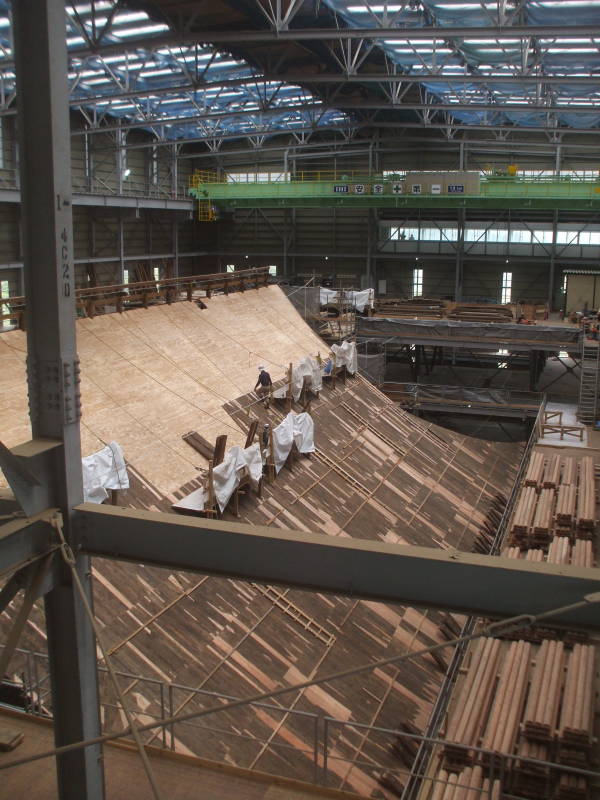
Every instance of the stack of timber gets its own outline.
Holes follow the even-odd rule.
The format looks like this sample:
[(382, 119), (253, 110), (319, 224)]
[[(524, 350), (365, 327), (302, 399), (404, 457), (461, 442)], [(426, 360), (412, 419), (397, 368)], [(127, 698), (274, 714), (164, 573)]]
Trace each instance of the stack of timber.
[(532, 525), (532, 531), (530, 541), (534, 544), (547, 545), (551, 536), (555, 493), (553, 489), (542, 489), (538, 498)]
[(594, 672), (595, 650), (593, 645), (575, 644), (569, 657), (558, 731), (560, 744), (559, 759), (561, 763), (585, 768), (589, 761), (589, 751), (592, 743), (594, 704)]
[(413, 318), (432, 319), (439, 319), (443, 318), (445, 309), (443, 301), (435, 300), (431, 300), (424, 298), (415, 298), (412, 300), (404, 300), (389, 298), (377, 300), (374, 316), (387, 317)]
[(539, 800), (546, 800), (550, 795), (551, 770), (549, 766), (531, 762), (549, 762), (551, 757), (551, 750), (550, 745), (521, 735), (517, 750), (518, 758), (514, 765), (513, 787), (516, 794)]
[(574, 774), (562, 773), (560, 776), (558, 785), (555, 796), (556, 800), (586, 800), (590, 797), (588, 784), (585, 778), (579, 775)]
[(546, 460), (543, 479), (543, 488), (557, 488), (560, 482), (561, 466), (561, 458), (557, 455), (552, 455)]
[(575, 517), (576, 507), (577, 491), (576, 486), (571, 484), (565, 485), (561, 483), (558, 488), (556, 508), (556, 520), (558, 525), (562, 526), (571, 527)]
[(571, 564), (576, 566), (585, 567), (593, 567), (595, 564), (591, 540), (585, 540), (577, 539), (572, 547), (571, 556)]
[(508, 323), (513, 322), (513, 313), (510, 306), (503, 305), (481, 304), (459, 304), (446, 316), (450, 319), (462, 321), (475, 322)]
[(596, 503), (595, 480), (593, 461), (589, 455), (581, 459), (580, 466), (576, 523), (578, 537), (585, 538), (592, 535), (596, 519)]
[(518, 733), (520, 720), (528, 684), (529, 663), (531, 656), (531, 644), (520, 640), (511, 643), (508, 652), (503, 662), (492, 708), (485, 732), (482, 739), (482, 748), (497, 753), (513, 753)]
[(429, 796), (430, 800), (474, 800), (478, 798), (489, 798), (489, 800), (500, 800), (501, 794), (501, 780), (492, 780), (491, 785), (489, 776), (484, 778), (484, 771), (481, 766), (477, 765), (473, 767), (466, 767), (459, 772), (454, 772), (444, 769), (440, 769), (435, 776), (433, 788)]
[(570, 546), (568, 537), (557, 537), (552, 538), (548, 549), (547, 560), (549, 563), (562, 564), (568, 564), (570, 561)]
[[(133, 507), (169, 512), (174, 501), (201, 486), (198, 467), (209, 463), (183, 436), (193, 430), (213, 447), (218, 435), (228, 434), (228, 447), (245, 444), (251, 416), (275, 426), (283, 415), (277, 403), (265, 410), (252, 392), (259, 364), (265, 364), (275, 382), (284, 375), (283, 366), (323, 350), (323, 342), (314, 335), (276, 285), (254, 291), (206, 298), (206, 309), (185, 302), (77, 320), (83, 401), (82, 447), (85, 455), (98, 451), (109, 437), (121, 443), (128, 463), (130, 488), (121, 501)], [(95, 611), (118, 670), (157, 679), (136, 684), (136, 697), (145, 715), (161, 718), (160, 681), (230, 696), (251, 696), (260, 687), (293, 685), (308, 675), (317, 678), (337, 668), (384, 658), (397, 648), (447, 642), (446, 629), (456, 627), (446, 613), (288, 589), (284, 597), (256, 589), (251, 583), (131, 563), (94, 559)], [(326, 386), (312, 404), (317, 454), (280, 471), (277, 481), (265, 487), (261, 499), (250, 493), (239, 500), (239, 518), (225, 510), (224, 519), (281, 529), (303, 530), (334, 536), (470, 551), (493, 505), (510, 491), (522, 450), (518, 444), (481, 441), (440, 427), (406, 413), (360, 377)], [(389, 672), (374, 670), (341, 682), (301, 692), (289, 700), (296, 710), (395, 729), (408, 720), (423, 734), (444, 678), (444, 669), (430, 657)], [(252, 705), (221, 718), (217, 731), (178, 725), (173, 744), (175, 750), (304, 780), (313, 779), (312, 759), (287, 756), (278, 743), (292, 740), (300, 752), (313, 747), (314, 725), (296, 714), (268, 714)], [(30, 438), (25, 371), (26, 337), (21, 331), (0, 334), (0, 394), (11, 398), (4, 440), (8, 447)], [(336, 755), (353, 763), (351, 769), (329, 769), (328, 784), (367, 796), (382, 793), (389, 798), (369, 764), (382, 764), (381, 736), (370, 733), (361, 739), (359, 759), (356, 738), (341, 737), (335, 741)], [(42, 610), (35, 608), (21, 646), (39, 652), (46, 648)], [(206, 707), (206, 698), (177, 689), (187, 711)], [(123, 728), (117, 710), (106, 718), (106, 732)], [(0, 615), (0, 631), (9, 632), (12, 612)]]
[(477, 746), (487, 717), (489, 705), (494, 689), (500, 652), (500, 639), (480, 639), (473, 654), (470, 666), (464, 680), (461, 693), (448, 721), (445, 739), (444, 756), (448, 767), (472, 762), (472, 755), (469, 746)]
[(544, 474), (544, 457), (542, 452), (538, 451), (534, 451), (528, 465), (524, 481), (525, 486), (532, 487), (541, 488)]
[(577, 459), (570, 457), (564, 457), (562, 460), (562, 466), (560, 484), (567, 486), (577, 486)]
[(525, 736), (530, 739), (548, 744), (552, 742), (558, 721), (558, 713), (564, 661), (564, 642), (549, 639), (543, 641), (537, 652), (532, 679), (523, 720), (523, 731)]
[(520, 494), (514, 513), (511, 531), (511, 538), (514, 543), (523, 543), (527, 540), (533, 521), (537, 503), (537, 493), (534, 486), (527, 485)]

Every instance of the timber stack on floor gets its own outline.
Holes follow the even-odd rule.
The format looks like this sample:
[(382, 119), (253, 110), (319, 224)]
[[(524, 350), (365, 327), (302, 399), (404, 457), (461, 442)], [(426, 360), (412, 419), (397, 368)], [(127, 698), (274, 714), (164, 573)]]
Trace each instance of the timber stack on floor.
[[(289, 364), (323, 351), (323, 343), (307, 327), (277, 286), (206, 299), (204, 310), (185, 302), (78, 320), (83, 396), (82, 444), (86, 455), (113, 438), (122, 444), (132, 485), (121, 502), (164, 511), (202, 484), (217, 437), (227, 434), (229, 446), (244, 446), (252, 423), (277, 425), (289, 410), (302, 411), (302, 405), (285, 397), (264, 408), (251, 391), (262, 363), (275, 380), (284, 379)], [(446, 640), (460, 629), (461, 619), (445, 613), (335, 597), (94, 559), (95, 609), (116, 669), (154, 679), (132, 682), (140, 720), (165, 713), (160, 694), (171, 697), (174, 714), (219, 705), (215, 695), (243, 696)], [(243, 521), (357, 538), (470, 550), (509, 493), (521, 452), (520, 446), (479, 441), (441, 428), (406, 413), (364, 380), (341, 374), (326, 381), (311, 406), (316, 453), (295, 458), (261, 494), (241, 496), (238, 513)], [(388, 736), (351, 727), (353, 720), (397, 731), (404, 725), (423, 732), (452, 652), (446, 650), (414, 662), (290, 694), (283, 709), (247, 706), (210, 719), (210, 730), (182, 725), (164, 734), (167, 746), (246, 767), (312, 780), (315, 720), (326, 714), (338, 721), (328, 731), (329, 764), (328, 785), (391, 798), (395, 796), (381, 778), (381, 769), (408, 768), (409, 750), (401, 761)], [(19, 331), (0, 336), (0, 390), (14, 398), (4, 436), (9, 447), (27, 438), (24, 334)], [(39, 607), (32, 614), (25, 645), (36, 651), (44, 651)], [(104, 706), (104, 729), (113, 730), (122, 724), (117, 711)], [(181, 437), (194, 431), (197, 450)], [(108, 687), (102, 686), (104, 702), (115, 703)]]

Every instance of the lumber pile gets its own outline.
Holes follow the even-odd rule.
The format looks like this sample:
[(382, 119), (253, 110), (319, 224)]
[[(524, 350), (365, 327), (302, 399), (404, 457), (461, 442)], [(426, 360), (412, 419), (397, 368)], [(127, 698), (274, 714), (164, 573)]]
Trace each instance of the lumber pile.
[(568, 564), (570, 561), (570, 549), (569, 538), (557, 536), (553, 538), (548, 549), (547, 562), (558, 564)]
[(537, 495), (536, 490), (533, 486), (527, 485), (522, 491), (517, 502), (513, 518), (511, 533), (512, 539), (518, 542), (525, 541), (529, 533), (532, 524), (537, 502)]
[(577, 540), (574, 544), (571, 553), (571, 564), (576, 566), (585, 567), (594, 567), (594, 559), (591, 540)]
[(577, 530), (582, 537), (589, 535), (587, 531), (593, 531), (596, 517), (595, 477), (594, 473), (593, 460), (589, 455), (581, 459), (580, 466), (577, 507)]
[(564, 457), (562, 460), (561, 485), (569, 486), (577, 484), (577, 462), (575, 458), (569, 457)]
[(417, 317), (421, 318), (440, 319), (444, 317), (444, 305), (443, 301), (433, 300), (429, 300), (425, 298), (415, 298), (412, 300), (403, 300), (390, 298), (376, 300), (375, 316), (411, 318)]
[(516, 761), (514, 769), (514, 789), (516, 793), (528, 797), (537, 798), (544, 800), (549, 797), (548, 788), (549, 788), (550, 768), (544, 765), (532, 763), (525, 759), (533, 759), (539, 761), (550, 761), (550, 749), (549, 745), (527, 738), (521, 737), (518, 748), (518, 754), (520, 758)]
[(556, 518), (557, 524), (570, 527), (572, 526), (575, 515), (577, 494), (575, 485), (571, 484), (565, 485), (561, 483), (558, 488), (556, 510)]
[(522, 640), (511, 642), (509, 649), (502, 666), (491, 712), (481, 744), (482, 748), (498, 753), (512, 754), (515, 747), (523, 705), (528, 684), (529, 665), (531, 656), (531, 644)]
[(594, 703), (594, 664), (595, 650), (593, 645), (575, 644), (568, 660), (564, 691), (558, 731), (560, 744), (559, 761), (563, 763), (585, 767), (588, 763), (588, 753), (592, 740)]
[(547, 460), (545, 465), (543, 481), (543, 488), (554, 488), (558, 487), (560, 481), (561, 465), (561, 458), (557, 455), (551, 455)]
[(544, 471), (544, 457), (541, 451), (534, 451), (531, 457), (524, 480), (525, 487), (541, 487)]
[(571, 775), (563, 772), (560, 776), (557, 790), (555, 796), (556, 800), (587, 800), (589, 796), (587, 782), (584, 777), (577, 775)]
[[(548, 743), (552, 741), (557, 724), (564, 659), (564, 643), (554, 640), (548, 639), (543, 641), (537, 653), (529, 694), (523, 720), (523, 729), (525, 736), (531, 739)], [(535, 758), (539, 756), (529, 756)]]
[(439, 770), (434, 780), (434, 787), (430, 795), (430, 800), (469, 800), (482, 797), (500, 800), (500, 781), (495, 779), (490, 787), (490, 778), (483, 778), (483, 770), (481, 766), (469, 766), (458, 772), (451, 772), (445, 769)]
[(459, 698), (448, 721), (446, 736), (447, 743), (443, 749), (447, 765), (465, 765), (473, 758), (465, 747), (453, 747), (453, 742), (459, 745), (476, 746), (494, 688), (501, 643), (497, 638), (480, 639), (473, 654), (468, 672), (465, 677)]
[(509, 323), (513, 321), (513, 314), (510, 306), (487, 304), (467, 304), (463, 303), (456, 306), (452, 311), (448, 313), (448, 319), (463, 321), (474, 322)]
[(532, 526), (531, 541), (535, 544), (547, 544), (550, 538), (553, 518), (554, 497), (555, 493), (553, 489), (542, 489), (537, 500)]

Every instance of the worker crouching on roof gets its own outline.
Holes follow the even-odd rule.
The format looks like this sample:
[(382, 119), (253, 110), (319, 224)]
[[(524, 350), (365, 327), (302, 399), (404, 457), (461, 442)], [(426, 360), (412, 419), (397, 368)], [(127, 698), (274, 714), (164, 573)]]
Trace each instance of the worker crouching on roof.
[(269, 400), (272, 383), (271, 377), (262, 365), (258, 367), (259, 371), (258, 379), (254, 389), (263, 401), (265, 408), (269, 408)]

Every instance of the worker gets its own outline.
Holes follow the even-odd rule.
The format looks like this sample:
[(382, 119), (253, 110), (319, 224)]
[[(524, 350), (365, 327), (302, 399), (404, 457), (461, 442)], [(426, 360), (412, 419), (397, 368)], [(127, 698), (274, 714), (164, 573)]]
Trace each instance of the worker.
[(271, 377), (262, 364), (258, 368), (259, 372), (258, 379), (256, 384), (254, 390), (263, 401), (265, 408), (269, 408), (269, 400), (272, 383)]
[(263, 429), (261, 437), (262, 446), (265, 451), (269, 445), (270, 431), (270, 426), (268, 422), (263, 425)]
[(332, 374), (333, 366), (332, 353), (330, 353), (327, 359), (323, 365), (323, 375), (327, 376)]

